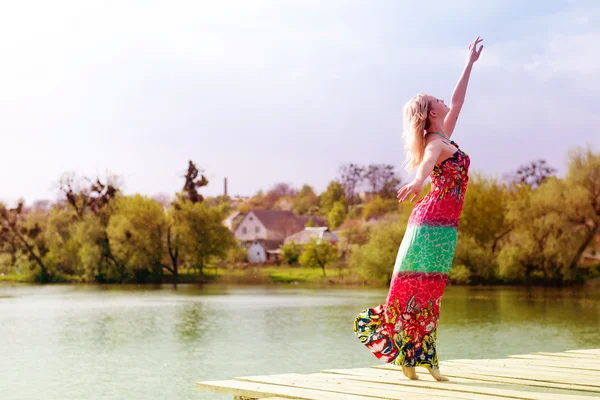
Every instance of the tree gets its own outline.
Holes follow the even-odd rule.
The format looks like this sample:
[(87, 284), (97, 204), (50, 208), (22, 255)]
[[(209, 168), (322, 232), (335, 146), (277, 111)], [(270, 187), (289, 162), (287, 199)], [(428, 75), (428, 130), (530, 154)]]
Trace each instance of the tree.
[(350, 205), (358, 203), (357, 190), (362, 183), (365, 176), (365, 168), (356, 164), (350, 163), (341, 166), (339, 170), (340, 176), (340, 182), (343, 188), (346, 197)]
[(377, 195), (367, 204), (365, 206), (362, 211), (362, 215), (365, 220), (375, 217), (379, 217), (391, 212), (394, 212), (398, 210), (398, 203), (396, 199), (385, 199)]
[(293, 204), (293, 212), (297, 215), (315, 214), (318, 210), (318, 198), (311, 186), (304, 184), (298, 194), (294, 197)]
[(47, 223), (44, 230), (44, 234), (48, 249), (45, 261), (50, 269), (62, 274), (71, 275), (85, 276), (84, 272), (81, 268), (79, 253), (79, 244), (74, 237), (74, 229), (79, 221), (71, 208), (58, 205), (53, 207), (45, 213), (47, 216)]
[(123, 281), (133, 278), (137, 282), (150, 280), (156, 282), (161, 278), (163, 265), (162, 261), (165, 250), (163, 237), (166, 232), (167, 224), (165, 214), (161, 205), (152, 199), (137, 194), (136, 196), (118, 198), (115, 211), (106, 230), (115, 255), (123, 261), (123, 268), (120, 272), (119, 280)]
[(556, 169), (548, 165), (545, 160), (541, 159), (532, 162), (517, 169), (517, 170), (513, 175), (512, 181), (518, 183), (530, 186), (532, 188), (537, 188), (542, 184), (550, 177), (556, 173)]
[(564, 211), (579, 208), (584, 197), (582, 191), (575, 188), (569, 188), (563, 180), (552, 178), (536, 189), (520, 192), (518, 196), (513, 196), (508, 203), (507, 219), (514, 228), (498, 256), (498, 261), (501, 274), (510, 279), (521, 279), (527, 281), (540, 281), (544, 283), (554, 283), (573, 280), (575, 272), (571, 262), (577, 250), (578, 244), (584, 239), (584, 233), (577, 225), (572, 223), (570, 213)]
[(470, 179), (460, 220), (459, 235), (454, 261), (454, 266), (468, 269), (463, 272), (463, 281), (469, 281), (473, 283), (488, 282), (497, 278), (498, 273), (497, 254), (503, 241), (506, 241), (513, 228), (506, 218), (507, 210), (507, 203), (510, 193), (505, 185), (492, 178), (487, 178), (474, 172)]
[(370, 164), (364, 173), (364, 177), (368, 183), (370, 191), (377, 194), (384, 199), (395, 199), (398, 190), (401, 183), (401, 180), (395, 171), (395, 167), (393, 165), (385, 164)]
[(88, 256), (98, 253), (90, 248), (91, 243), (87, 240), (94, 240), (93, 245), (98, 246), (101, 260), (95, 267), (96, 271), (94, 275), (98, 281), (102, 282), (115, 272), (119, 275), (124, 269), (123, 262), (114, 255), (106, 230), (111, 216), (114, 211), (114, 204), (120, 193), (118, 176), (109, 175), (104, 183), (97, 178), (95, 182), (85, 177), (80, 178), (73, 174), (64, 174), (60, 181), (60, 190), (63, 194), (67, 204), (75, 213), (78, 220), (88, 226), (83, 231), (86, 235), (85, 248)]
[(339, 201), (334, 203), (333, 207), (328, 215), (329, 229), (333, 230), (340, 226), (345, 220), (347, 214), (345, 206), (342, 202)]
[(349, 262), (349, 266), (358, 271), (360, 275), (366, 279), (388, 284), (391, 280), (395, 262), (398, 253), (398, 249), (402, 241), (406, 229), (407, 219), (394, 217), (390, 216), (390, 218), (376, 223), (371, 229), (368, 240), (365, 245), (355, 247), (351, 252)]
[(344, 190), (340, 182), (336, 181), (331, 181), (328, 185), (326, 191), (321, 194), (320, 203), (320, 211), (323, 215), (327, 215), (331, 211), (333, 207), (336, 202), (341, 202), (346, 209), (347, 205), (347, 200), (345, 195)]
[[(193, 203), (201, 202), (204, 201), (204, 197), (198, 192), (198, 188), (203, 187), (208, 185), (208, 180), (203, 173), (203, 171), (200, 171), (192, 161), (190, 160), (188, 165), (188, 169), (185, 176), (184, 175), (185, 181), (183, 191), (186, 195), (187, 199)], [(200, 178), (197, 177), (200, 175)]]
[(285, 264), (292, 265), (298, 263), (301, 253), (301, 248), (294, 242), (290, 242), (285, 244), (280, 248), (281, 252), (281, 258)]
[(305, 246), (305, 247), (300, 257), (299, 261), (302, 266), (315, 268), (321, 267), (324, 276), (326, 276), (325, 271), (326, 266), (338, 260), (340, 256), (336, 248), (328, 241), (318, 241), (314, 239)]
[(221, 222), (224, 217), (218, 209), (208, 207), (202, 203), (193, 203), (186, 201), (176, 204), (179, 209), (180, 226), (178, 232), (181, 242), (181, 247), (185, 255), (185, 260), (198, 270), (201, 275), (203, 273), (203, 269), (211, 258), (225, 258), (229, 249), (235, 245), (235, 239), (231, 232)]
[(262, 206), (266, 209), (274, 209), (280, 200), (288, 199), (287, 203), (289, 203), (289, 206), (284, 205), (280, 208), (286, 209), (292, 207), (292, 200), (298, 192), (294, 189), (287, 183), (276, 183), (266, 194), (262, 200)]
[(569, 210), (569, 220), (574, 226), (576, 231), (582, 233), (582, 240), (577, 246), (570, 263), (570, 269), (575, 269), (580, 260), (583, 253), (593, 240), (598, 233), (600, 228), (600, 154), (592, 152), (590, 148), (585, 149), (580, 147), (574, 149), (569, 152), (569, 162), (568, 171), (566, 179), (566, 186), (573, 197), (579, 195), (580, 199), (571, 202)]
[(43, 235), (43, 226), (44, 222), (34, 214), (28, 215), (24, 207), (24, 200), (19, 200), (16, 207), (8, 209), (4, 204), (0, 203), (0, 245), (3, 247), (9, 247), (13, 249), (15, 258), (20, 253), (25, 254), (28, 260), (33, 263), (29, 268), (34, 269), (37, 265), (40, 269), (39, 281), (42, 283), (48, 283), (51, 277), (46, 264), (44, 258), (48, 251)]

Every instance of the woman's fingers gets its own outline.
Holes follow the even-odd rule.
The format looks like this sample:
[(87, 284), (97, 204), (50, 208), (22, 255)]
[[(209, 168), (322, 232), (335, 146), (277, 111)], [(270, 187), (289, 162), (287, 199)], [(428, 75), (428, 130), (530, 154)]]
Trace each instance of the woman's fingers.
[(401, 201), (402, 198), (407, 189), (407, 186), (402, 187), (399, 191), (398, 190), (397, 198)]
[(405, 186), (400, 191), (398, 195), (399, 202), (402, 202), (406, 194), (408, 188), (409, 187)]
[(408, 198), (411, 193), (414, 194), (415, 194), (415, 192), (412, 187), (407, 187), (405, 191), (404, 190), (401, 197), (399, 197), (399, 202), (403, 202), (404, 201)]

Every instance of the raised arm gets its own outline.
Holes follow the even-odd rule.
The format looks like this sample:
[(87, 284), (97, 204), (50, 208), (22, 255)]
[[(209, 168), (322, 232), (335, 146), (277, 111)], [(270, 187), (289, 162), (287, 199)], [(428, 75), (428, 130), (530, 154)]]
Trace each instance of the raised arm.
[(478, 36), (469, 46), (469, 57), (467, 63), (455, 88), (451, 98), (450, 109), (444, 120), (444, 132), (448, 138), (451, 136), (454, 129), (461, 110), (464, 103), (468, 83), (473, 65), (478, 59), (484, 46), (482, 44), (477, 50), (477, 45), (483, 40)]

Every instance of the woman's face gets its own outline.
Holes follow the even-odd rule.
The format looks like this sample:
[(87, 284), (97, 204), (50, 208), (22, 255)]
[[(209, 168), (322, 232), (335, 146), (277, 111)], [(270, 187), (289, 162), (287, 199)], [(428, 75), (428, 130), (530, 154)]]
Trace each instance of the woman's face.
[(449, 107), (444, 103), (444, 101), (433, 96), (429, 95), (429, 113), (430, 113), (429, 117), (440, 118), (443, 120), (449, 111)]

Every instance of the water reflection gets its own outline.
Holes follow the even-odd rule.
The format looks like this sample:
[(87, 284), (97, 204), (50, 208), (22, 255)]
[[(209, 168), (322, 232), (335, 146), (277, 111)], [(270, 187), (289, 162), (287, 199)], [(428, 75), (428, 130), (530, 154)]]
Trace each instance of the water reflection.
[[(194, 391), (194, 381), (226, 379), (236, 376), (293, 372), (308, 373), (330, 368), (348, 368), (369, 366), (378, 363), (372, 354), (359, 343), (352, 331), (353, 318), (365, 307), (372, 307), (385, 301), (387, 290), (337, 289), (333, 290), (278, 287), (232, 287), (179, 285), (175, 291), (171, 285), (159, 287), (93, 287), (64, 285), (53, 287), (34, 286), (16, 287), (0, 286), (0, 341), (3, 353), (0, 359), (0, 390), (3, 399), (38, 398), (40, 386), (44, 388), (44, 398), (51, 400), (76, 398), (119, 399), (225, 399), (231, 396), (214, 396)], [(561, 351), (576, 348), (600, 348), (600, 294), (592, 290), (527, 288), (447, 287), (442, 304), (438, 340), (441, 360), (464, 358), (496, 358), (535, 351)]]
[(179, 307), (176, 312), (176, 318), (178, 322), (175, 323), (174, 328), (180, 340), (185, 343), (191, 343), (199, 341), (206, 332), (206, 326), (210, 320), (209, 313), (205, 310), (206, 306), (200, 302), (192, 302)]

